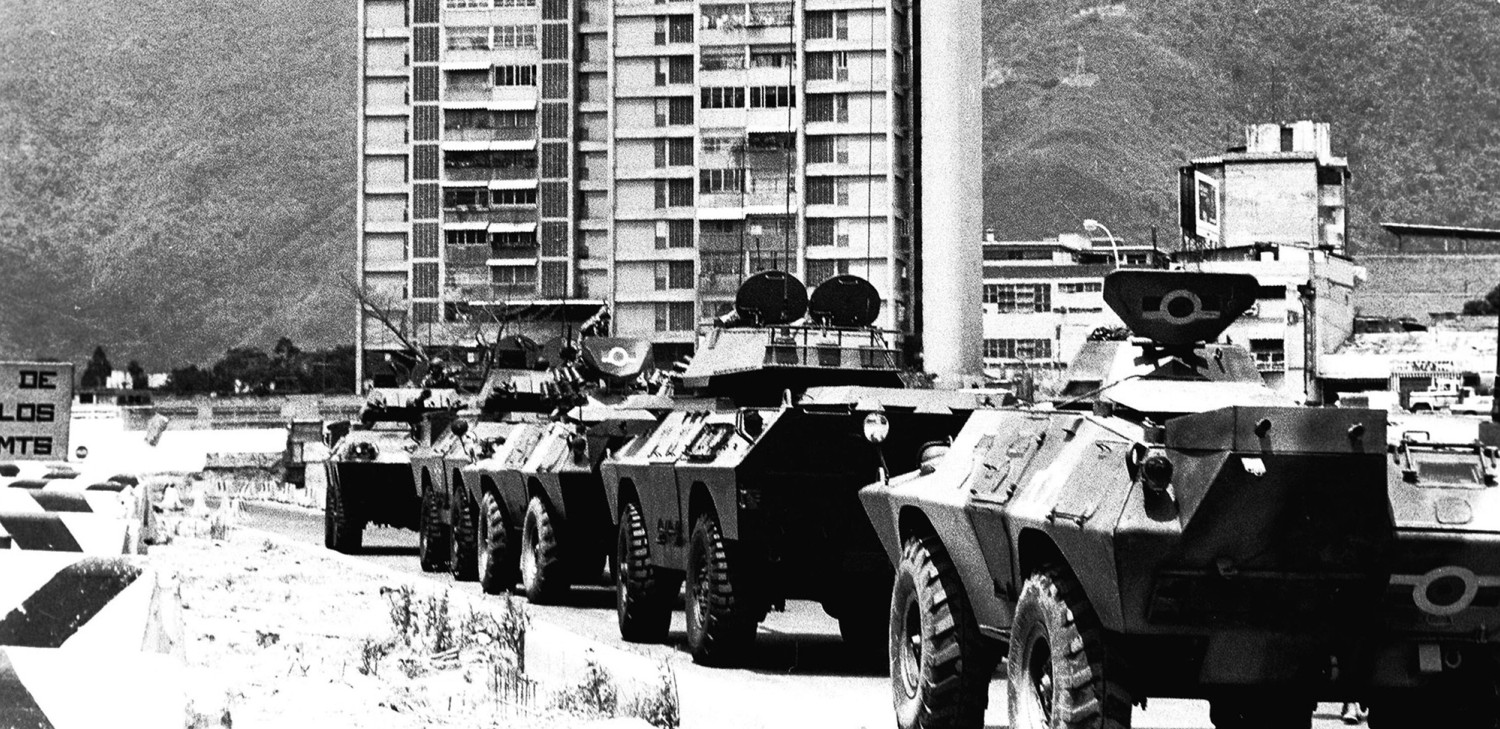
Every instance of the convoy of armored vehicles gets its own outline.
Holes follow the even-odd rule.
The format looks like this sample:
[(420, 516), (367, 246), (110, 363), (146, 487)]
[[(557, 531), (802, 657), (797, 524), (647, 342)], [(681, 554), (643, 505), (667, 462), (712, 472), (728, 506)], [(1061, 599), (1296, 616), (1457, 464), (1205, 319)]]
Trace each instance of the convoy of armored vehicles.
[[(899, 727), (981, 727), (991, 672), (1005, 658), (1011, 727), (1129, 727), (1133, 706), (1152, 696), (1207, 698), (1215, 727), (1306, 727), (1315, 699), (1364, 700), (1374, 727), (1494, 726), (1500, 685), (1500, 503), (1494, 503), (1500, 427), (1485, 423), (1474, 443), (1436, 443), (1419, 431), (1388, 435), (1383, 410), (1301, 406), (1265, 386), (1248, 351), (1214, 341), (1255, 300), (1256, 280), (1244, 275), (1128, 270), (1107, 277), (1104, 299), (1136, 336), (1086, 342), (1056, 403), (1018, 407), (977, 392), (906, 389), (888, 334), (869, 327), (880, 302), (855, 276), (831, 279), (812, 293), (787, 273), (769, 272), (747, 279), (731, 316), (704, 334), (694, 359), (670, 387), (652, 386), (645, 342), (583, 340), (581, 362), (525, 406), (515, 384), (490, 387), (476, 416), (451, 419), (448, 408), (421, 414), (431, 447), (412, 446), (410, 483), (392, 492), (390, 523), (423, 527), (424, 564), (481, 580), (487, 593), (521, 587), (533, 601), (560, 600), (570, 584), (596, 579), (610, 557), (621, 636), (632, 641), (662, 641), (682, 589), (691, 653), (699, 663), (728, 664), (742, 659), (765, 615), (789, 599), (819, 600), (851, 641), (886, 646)], [(377, 518), (345, 497), (330, 524), (330, 547), (348, 548), (348, 525)], [(368, 438), (335, 448), (347, 470)], [(449, 547), (441, 561), (425, 557), (438, 543)], [(602, 374), (600, 362), (617, 364), (619, 378)]]

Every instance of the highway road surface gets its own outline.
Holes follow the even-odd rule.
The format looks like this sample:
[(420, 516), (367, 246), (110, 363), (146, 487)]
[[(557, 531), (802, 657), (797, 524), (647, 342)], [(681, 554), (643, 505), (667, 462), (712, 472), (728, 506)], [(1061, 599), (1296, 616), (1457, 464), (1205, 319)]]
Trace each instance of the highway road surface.
[[(528, 606), (532, 619), (557, 625), (573, 633), (672, 665), (677, 676), (685, 728), (748, 729), (819, 726), (834, 729), (885, 729), (894, 725), (886, 666), (859, 661), (842, 646), (836, 621), (826, 616), (815, 602), (789, 601), (786, 612), (774, 613), (762, 624), (754, 654), (745, 666), (731, 669), (704, 668), (693, 664), (686, 648), (684, 617), (680, 610), (674, 617), (667, 645), (628, 644), (619, 639), (614, 608), (614, 594), (601, 577), (600, 585), (576, 589), (568, 606)], [(415, 532), (372, 527), (365, 530), (363, 559), (402, 575), (433, 580), (474, 596), (480, 593), (477, 583), (455, 582), (450, 575), (423, 573), (418, 564)], [(322, 513), (290, 507), (245, 504), (240, 526), (270, 531), (305, 543), (322, 544)], [(1152, 699), (1146, 709), (1136, 708), (1132, 723), (1139, 729), (1210, 729), (1206, 701)], [(987, 729), (1006, 727), (1005, 682), (999, 677), (990, 686), (990, 705), (986, 715)], [(1312, 719), (1315, 729), (1343, 727), (1337, 716), (1338, 704), (1320, 704)]]

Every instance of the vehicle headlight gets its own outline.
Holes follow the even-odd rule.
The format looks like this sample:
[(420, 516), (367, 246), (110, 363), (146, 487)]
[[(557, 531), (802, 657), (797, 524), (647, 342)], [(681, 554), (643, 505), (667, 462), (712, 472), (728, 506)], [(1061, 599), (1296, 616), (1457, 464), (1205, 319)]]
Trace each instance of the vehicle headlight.
[(881, 412), (871, 412), (863, 419), (863, 433), (866, 440), (873, 444), (880, 444), (888, 437), (890, 424), (885, 414)]

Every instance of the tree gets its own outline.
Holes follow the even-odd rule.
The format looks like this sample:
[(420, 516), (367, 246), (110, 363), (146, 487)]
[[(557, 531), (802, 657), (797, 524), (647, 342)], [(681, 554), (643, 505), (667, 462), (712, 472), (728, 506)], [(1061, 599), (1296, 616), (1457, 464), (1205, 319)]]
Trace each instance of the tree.
[(112, 367), (102, 346), (97, 345), (81, 377), (80, 386), (85, 389), (95, 389), (105, 387), (112, 372)]
[(1495, 315), (1500, 312), (1500, 284), (1496, 284), (1483, 298), (1466, 301), (1463, 305), (1462, 314), (1467, 315)]
[(143, 368), (138, 361), (131, 359), (128, 364), (126, 370), (129, 376), (131, 385), (131, 389), (148, 389), (149, 383), (149, 378)]

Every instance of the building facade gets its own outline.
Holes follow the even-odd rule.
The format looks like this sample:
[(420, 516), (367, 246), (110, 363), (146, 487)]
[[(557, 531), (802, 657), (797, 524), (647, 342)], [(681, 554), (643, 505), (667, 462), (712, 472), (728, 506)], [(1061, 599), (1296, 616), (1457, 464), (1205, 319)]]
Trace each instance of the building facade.
[(910, 20), (901, 4), (868, 0), (709, 3), (654, 0), (361, 0), (361, 95), (359, 247), (361, 381), (414, 346), (455, 352), (473, 362), (501, 331), (545, 340), (607, 309), (616, 335), (652, 338), (659, 361), (690, 353), (698, 324), (727, 310), (743, 277), (770, 268), (793, 272), (811, 286), (842, 272), (868, 277), (886, 301), (878, 326), (908, 334), (912, 327)]
[(1258, 244), (1297, 245), (1305, 247), (1330, 247), (1341, 252), (1346, 246), (1346, 191), (1349, 174), (1347, 160), (1332, 155), (1329, 124), (1300, 120), (1294, 123), (1249, 125), (1245, 129), (1245, 144), (1220, 155), (1195, 159), (1179, 170), (1180, 187), (1179, 208), (1185, 249), (1252, 246)]
[(1103, 302), (1103, 278), (1116, 267), (1166, 267), (1167, 257), (1150, 246), (1135, 245), (1106, 237), (1089, 238), (1078, 234), (1062, 234), (1055, 238), (1032, 241), (1001, 241), (988, 234), (983, 245), (984, 268), (982, 305), (984, 334), (983, 359), (987, 376), (1008, 377), (1021, 368), (1058, 368), (1070, 362), (1090, 335), (1099, 327), (1118, 328), (1124, 324)]

